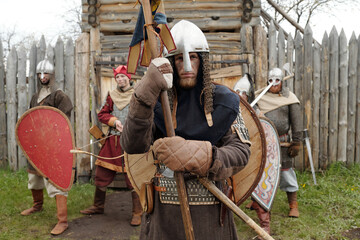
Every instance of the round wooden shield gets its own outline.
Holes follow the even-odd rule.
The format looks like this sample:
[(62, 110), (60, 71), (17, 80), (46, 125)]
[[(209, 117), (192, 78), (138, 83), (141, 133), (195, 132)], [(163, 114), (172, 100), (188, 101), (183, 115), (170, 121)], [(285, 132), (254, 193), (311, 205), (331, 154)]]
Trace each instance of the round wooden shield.
[(281, 161), (281, 150), (279, 137), (276, 129), (272, 122), (268, 118), (260, 117), (260, 121), (263, 127), (265, 134), (266, 138), (266, 142), (267, 154), (265, 167), (261, 178), (259, 182), (251, 196), (262, 206), (265, 210), (270, 211), (274, 199), (276, 194), (280, 179)]
[(129, 179), (135, 191), (140, 195), (140, 190), (143, 183), (145, 183), (150, 182), (153, 177), (155, 176), (156, 170), (152, 148), (147, 152), (142, 154), (130, 154), (124, 153), (125, 168)]
[(74, 148), (74, 134), (69, 120), (65, 114), (59, 110), (55, 108), (47, 106), (39, 106), (30, 109), (23, 114), (17, 123), (15, 131), (17, 143), (21, 148), (29, 162), (36, 170), (41, 175), (49, 180), (54, 185), (63, 191), (70, 191), (73, 182), (75, 171), (75, 156), (69, 151)]
[(230, 178), (230, 183), (233, 189), (234, 195), (234, 199), (235, 204), (240, 205), (251, 195), (258, 183), (263, 173), (266, 161), (266, 143), (265, 134), (261, 122), (257, 116), (255, 111), (245, 100), (240, 97), (240, 104), (242, 116), (250, 136), (251, 146), (250, 148), (251, 152), (250, 158), (247, 165), (239, 172)]

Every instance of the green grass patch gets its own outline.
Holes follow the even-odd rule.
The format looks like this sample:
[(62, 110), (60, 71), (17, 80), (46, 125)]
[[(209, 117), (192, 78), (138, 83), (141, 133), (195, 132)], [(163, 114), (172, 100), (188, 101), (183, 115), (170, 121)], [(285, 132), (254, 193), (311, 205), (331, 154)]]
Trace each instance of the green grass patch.
[[(289, 209), (286, 193), (279, 189), (276, 196), (271, 213), (271, 231), (273, 239), (294, 240), (306, 240), (349, 239), (341, 235), (345, 231), (360, 227), (360, 165), (355, 165), (349, 168), (340, 163), (336, 163), (330, 167), (326, 172), (316, 173), (317, 185), (314, 185), (311, 173), (307, 172), (300, 173), (296, 171), (299, 185), (298, 198), (300, 218), (296, 219), (287, 217)], [(251, 239), (257, 234), (241, 220), (236, 217), (236, 221), (238, 228), (240, 239)], [(249, 201), (248, 199), (241, 207), (245, 213), (258, 223), (258, 218), (255, 211), (248, 210), (244, 207)]]
[[(348, 168), (338, 163), (333, 165), (325, 172), (317, 173), (317, 185), (313, 184), (312, 176), (310, 172), (297, 173), (300, 188), (298, 196), (300, 219), (287, 218), (288, 206), (286, 194), (279, 189), (271, 213), (271, 230), (273, 238), (279, 240), (309, 240), (348, 239), (341, 234), (345, 231), (360, 227), (360, 165), (355, 165)], [(21, 211), (32, 206), (32, 200), (31, 192), (27, 188), (27, 171), (13, 172), (8, 169), (0, 169), (0, 199), (1, 203), (0, 214), (0, 240), (23, 239), (51, 239), (50, 231), (57, 222), (55, 199), (50, 199), (44, 189), (44, 211), (25, 217), (20, 215)], [(68, 203), (68, 221), (82, 216), (78, 211), (88, 207), (93, 203), (94, 189), (93, 184), (74, 184), (69, 194)], [(239, 218), (235, 217), (240, 240), (253, 239), (257, 234)], [(245, 209), (248, 199), (241, 207), (244, 212), (258, 223), (257, 212)]]

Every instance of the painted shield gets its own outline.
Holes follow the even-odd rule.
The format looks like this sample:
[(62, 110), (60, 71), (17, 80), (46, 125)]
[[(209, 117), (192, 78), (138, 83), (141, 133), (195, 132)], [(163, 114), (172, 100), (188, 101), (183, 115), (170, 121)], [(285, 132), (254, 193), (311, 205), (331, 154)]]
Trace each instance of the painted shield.
[(279, 183), (280, 178), (281, 156), (281, 150), (280, 143), (277, 131), (275, 127), (272, 122), (268, 119), (264, 117), (259, 117), (264, 130), (266, 138), (266, 142), (267, 154), (265, 167), (260, 181), (259, 182), (251, 196), (267, 211), (270, 211), (273, 203)]
[(65, 114), (59, 110), (55, 108), (47, 106), (38, 106), (30, 109), (23, 114), (16, 125), (16, 139), (24, 154), (30, 163), (40, 175), (48, 179), (50, 182), (63, 191), (70, 191), (73, 182), (75, 171), (75, 156), (69, 151), (74, 148), (74, 134), (69, 120)]
[(243, 203), (252, 193), (260, 180), (265, 167), (266, 159), (266, 145), (265, 134), (261, 122), (257, 116), (255, 111), (244, 99), (240, 98), (241, 99), (240, 103), (241, 111), (245, 124), (248, 130), (250, 136), (251, 146), (251, 153), (250, 158), (247, 165), (239, 172), (230, 178), (230, 184), (233, 188), (234, 198), (233, 200), (235, 204), (239, 205)]

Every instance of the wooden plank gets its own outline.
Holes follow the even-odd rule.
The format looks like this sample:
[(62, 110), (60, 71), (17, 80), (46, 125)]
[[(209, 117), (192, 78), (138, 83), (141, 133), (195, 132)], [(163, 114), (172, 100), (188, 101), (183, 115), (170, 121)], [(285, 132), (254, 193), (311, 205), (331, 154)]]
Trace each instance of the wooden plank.
[(339, 105), (338, 109), (339, 113), (338, 126), (338, 133), (337, 156), (337, 161), (346, 163), (347, 136), (347, 118), (348, 110), (347, 112), (348, 106), (348, 52), (347, 39), (344, 30), (342, 30), (339, 37)]
[[(291, 34), (289, 34), (287, 38), (287, 62), (288, 62), (290, 67), (289, 68), (291, 73), (293, 73), (294, 65), (293, 57), (294, 53), (294, 42), (293, 38)], [(293, 78), (286, 80), (286, 85), (290, 90), (290, 91), (294, 92), (294, 78)]]
[(46, 56), (50, 63), (54, 66), (55, 66), (55, 54), (54, 47), (52, 47), (49, 43), (46, 50)]
[[(313, 69), (313, 49), (312, 45), (313, 39), (313, 34), (310, 26), (308, 24), (305, 29), (305, 33), (303, 38), (304, 46), (304, 77), (302, 83), (302, 92), (303, 98), (302, 102), (304, 118), (303, 121), (303, 127), (307, 129), (310, 135), (310, 142), (313, 146), (313, 135), (311, 122), (312, 120), (312, 104), (311, 106), (312, 98), (312, 91)], [(307, 154), (304, 154), (304, 162), (306, 168), (310, 167), (308, 156)], [(314, 147), (312, 147), (312, 154), (314, 157)]]
[(320, 45), (316, 42), (313, 49), (313, 81), (312, 104), (312, 118), (311, 122), (312, 126), (312, 137), (311, 141), (312, 145), (312, 153), (313, 163), (315, 170), (319, 170), (319, 159), (320, 131), (319, 122), (320, 114), (320, 87), (321, 81), (320, 77), (321, 73), (321, 56)]
[[(203, 18), (203, 19), (207, 18), (215, 20), (219, 18), (234, 18), (241, 19), (241, 15), (239, 11), (228, 9), (212, 9), (208, 10), (198, 9), (191, 9), (183, 10), (179, 9), (172, 12), (167, 12), (167, 16), (169, 23), (173, 19), (178, 19), (199, 18)], [(138, 9), (129, 9), (128, 11), (120, 12), (112, 12), (114, 11), (108, 12), (109, 11), (104, 12), (100, 12), (98, 16), (100, 22), (123, 21), (137, 20), (138, 16)], [(87, 20), (89, 13), (82, 13), (82, 19)]]
[[(67, 40), (64, 51), (64, 59), (65, 76), (64, 91), (70, 99), (74, 106), (75, 102), (75, 49), (73, 40), (71, 38)], [(70, 120), (73, 127), (75, 127), (74, 120), (75, 115), (73, 110)]]
[[(99, 26), (95, 28), (92, 28), (90, 32), (90, 57), (91, 79), (91, 98), (93, 99), (92, 103), (91, 114), (91, 126), (95, 125), (99, 127), (100, 129), (101, 125), (99, 121), (98, 122), (98, 118), (97, 114), (100, 110), (101, 106), (101, 98), (100, 94), (101, 90), (100, 75), (96, 73), (96, 68), (95, 64), (96, 56), (101, 55), (100, 32)], [(97, 144), (93, 144), (92, 147), (92, 151), (94, 154), (98, 154), (100, 150), (100, 146)]]
[[(239, 30), (241, 27), (241, 23), (239, 19), (233, 18), (221, 18), (215, 21), (210, 19), (197, 19), (193, 18), (191, 19), (186, 19), (197, 25), (201, 30), (206, 31), (230, 31)], [(132, 33), (134, 30), (136, 22), (134, 21), (127, 22), (125, 23), (121, 21), (114, 21), (110, 22), (100, 22), (100, 32), (111, 32)], [(167, 25), (171, 28), (171, 27), (182, 19), (177, 19)]]
[(242, 52), (241, 59), (246, 60), (249, 62), (247, 64), (243, 64), (242, 67), (243, 74), (248, 73), (252, 76), (256, 75), (255, 74), (254, 51), (253, 38), (253, 34), (252, 27), (247, 24), (242, 27), (240, 31), (241, 47)]
[(15, 47), (13, 47), (7, 57), (7, 61), (6, 84), (6, 91), (7, 113), (7, 135), (8, 157), (9, 165), (11, 170), (16, 171), (18, 170), (17, 153), (17, 145), (15, 135), (15, 131), (14, 131), (17, 120), (17, 116), (16, 93), (16, 81), (17, 69), (16, 69), (18, 58), (17, 53)]
[(64, 65), (64, 44), (60, 36), (59, 36), (56, 43), (54, 51), (55, 53), (55, 76), (56, 82), (59, 88), (64, 91), (65, 80)]
[(30, 101), (33, 95), (35, 94), (36, 90), (36, 86), (37, 76), (36, 72), (37, 52), (36, 42), (34, 42), (30, 50), (29, 59), (29, 67), (28, 86), (28, 102), (27, 106), (29, 106)]
[(255, 79), (254, 77), (255, 86), (256, 90), (262, 88), (266, 86), (268, 71), (268, 59), (267, 57), (268, 53), (267, 34), (266, 32), (262, 26), (259, 25), (254, 27), (254, 44), (255, 66)]
[[(278, 58), (278, 62), (277, 66), (280, 68), (282, 68), (286, 62), (285, 51), (285, 38), (284, 31), (281, 29), (280, 28), (278, 35), (278, 55), (277, 60)], [(284, 73), (287, 74), (289, 73)]]
[(3, 45), (1, 40), (0, 42), (0, 167), (2, 168), (8, 165), (7, 160), (7, 129), (6, 112), (5, 91), (5, 73), (4, 60)]
[[(294, 73), (295, 77), (294, 86), (294, 92), (300, 101), (301, 106), (303, 111), (304, 107), (303, 108), (304, 104), (302, 92), (302, 83), (304, 76), (304, 44), (299, 32), (298, 31), (295, 37), (295, 68)], [(302, 148), (299, 154), (295, 159), (295, 168), (299, 170), (304, 170), (304, 162), (303, 157), (304, 153)], [(300, 114), (300, 122), (303, 122), (303, 114)]]
[[(237, 11), (242, 8), (240, 1), (222, 2), (217, 1), (213, 2), (207, 1), (208, 2), (188, 1), (175, 1), (173, 2), (165, 2), (165, 6), (166, 12), (167, 17), (170, 17), (172, 12), (179, 10), (191, 10), (196, 9), (205, 11), (206, 10), (215, 9), (224, 10), (228, 9), (232, 10)], [(113, 4), (101, 5), (99, 9), (99, 13), (103, 13), (108, 12), (117, 13), (133, 11), (138, 12), (139, 10), (139, 6), (134, 7), (134, 3), (121, 3), (117, 4)], [(83, 13), (87, 12), (87, 7), (83, 8)]]
[[(355, 158), (355, 163), (358, 164), (360, 163), (360, 84), (357, 85), (357, 89), (356, 104), (357, 104), (356, 109), (356, 138), (355, 143), (356, 147)], [(358, 38), (357, 43), (358, 48), (357, 67), (357, 81), (359, 84), (360, 80), (360, 38)]]
[(321, 58), (321, 73), (320, 96), (320, 119), (319, 117), (320, 125), (320, 134), (319, 139), (320, 137), (319, 150), (319, 164), (321, 169), (326, 169), (329, 161), (328, 156), (328, 131), (329, 117), (328, 119), (329, 113), (329, 70), (330, 72), (329, 65), (329, 39), (326, 31), (322, 39)]
[(339, 42), (338, 35), (337, 31), (335, 27), (333, 27), (330, 33), (329, 38), (330, 42), (329, 46), (330, 52), (330, 62), (329, 85), (329, 112), (332, 114), (329, 114), (329, 164), (330, 164), (336, 161), (337, 155), (338, 130), (338, 94), (339, 72)]
[(358, 71), (357, 73), (358, 48), (356, 36), (353, 31), (349, 44), (349, 69), (348, 67), (349, 72), (348, 79), (349, 83), (348, 92), (348, 121), (347, 144), (347, 150), (346, 157), (348, 165), (353, 165), (355, 161), (355, 154), (356, 148), (355, 144), (356, 122), (356, 97), (358, 84), (357, 83), (357, 77)]
[[(88, 132), (89, 124), (89, 116), (90, 108), (88, 99), (90, 98), (89, 89), (89, 67), (90, 63), (89, 60), (90, 54), (89, 37), (89, 33), (82, 33), (76, 41), (75, 45), (76, 47), (76, 52), (75, 59), (76, 57), (75, 76), (75, 102), (76, 110), (75, 114), (76, 130), (76, 142), (77, 146), (85, 146), (89, 144), (90, 140)], [(80, 154), (77, 157), (77, 179), (79, 183), (89, 182), (90, 178), (90, 158), (88, 155)], [(83, 148), (84, 151), (90, 151), (89, 146)]]
[[(18, 99), (17, 104), (17, 112), (18, 118), (23, 115), (24, 112), (28, 109), (29, 105), (27, 98), (26, 73), (26, 66), (27, 56), (26, 51), (23, 45), (21, 45), (19, 49), (18, 59), (17, 78), (17, 95)], [(18, 148), (18, 169), (21, 169), (27, 166), (27, 160), (19, 146)]]
[(271, 21), (268, 31), (268, 50), (269, 58), (268, 56), (269, 66), (269, 70), (278, 67), (277, 64), (277, 53), (276, 34), (276, 29), (273, 21)]

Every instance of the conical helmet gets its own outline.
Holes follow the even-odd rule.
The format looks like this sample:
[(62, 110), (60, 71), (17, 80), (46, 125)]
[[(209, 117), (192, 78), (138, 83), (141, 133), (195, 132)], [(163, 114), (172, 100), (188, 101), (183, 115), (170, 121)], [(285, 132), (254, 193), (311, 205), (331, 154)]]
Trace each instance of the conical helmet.
[(235, 91), (240, 93), (244, 91), (246, 92), (247, 93), (245, 94), (249, 96), (251, 85), (250, 80), (249, 82), (248, 75), (246, 74), (241, 78), (239, 78), (241, 79), (237, 81), (233, 89)]
[(43, 75), (44, 73), (53, 74), (54, 74), (54, 67), (46, 57), (45, 59), (39, 62), (36, 68), (36, 73), (41, 73)]
[(177, 48), (173, 51), (169, 53), (165, 47), (164, 52), (164, 56), (167, 57), (176, 55), (181, 53), (183, 54), (184, 68), (185, 71), (192, 71), (191, 64), (189, 54), (191, 52), (209, 52), (209, 48), (208, 43), (205, 36), (198, 26), (186, 20), (181, 20), (172, 27), (171, 33)]

